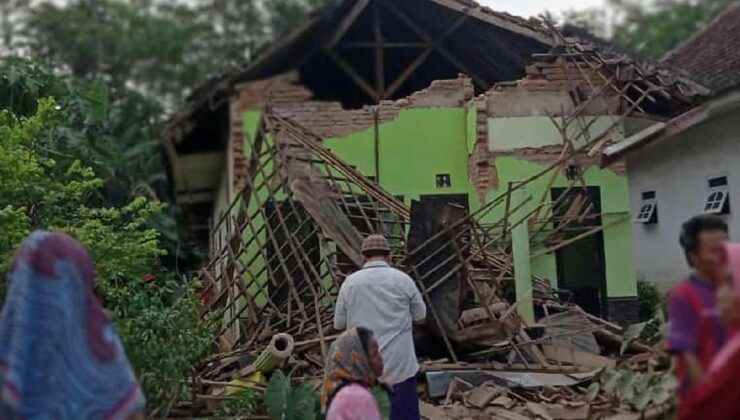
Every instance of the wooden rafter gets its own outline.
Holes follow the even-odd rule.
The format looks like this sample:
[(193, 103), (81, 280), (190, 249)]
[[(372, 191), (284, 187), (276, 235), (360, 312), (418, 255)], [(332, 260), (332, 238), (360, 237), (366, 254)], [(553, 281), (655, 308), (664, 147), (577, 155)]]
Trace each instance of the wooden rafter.
[[(377, 97), (384, 100), (386, 97), (385, 70), (384, 61), (384, 50), (382, 46), (377, 46), (374, 48), (375, 68), (375, 85)], [(378, 44), (384, 43), (382, 31), (382, 22), (380, 14), (380, 4), (374, 1), (373, 8), (373, 29), (374, 41)]]
[(379, 43), (375, 42), (340, 42), (337, 46), (337, 48), (342, 49), (378, 48), (379, 47), (386, 49), (396, 48), (400, 49), (407, 48), (424, 48), (429, 46), (429, 43), (423, 42), (383, 42)]
[(333, 51), (329, 50), (327, 53), (342, 71), (346, 73), (353, 81), (356, 84), (374, 100), (377, 102), (380, 98), (374, 88), (348, 63)]
[[(478, 88), (485, 90), (491, 87), (489, 83), (461, 61), (444, 45), (444, 41), (463, 25), (471, 15), (463, 11), (459, 16), (457, 20), (440, 36), (436, 38), (430, 34), (392, 1), (386, 0), (359, 0), (345, 17), (341, 21), (337, 30), (331, 38), (327, 45), (327, 53), (343, 72), (351, 78), (353, 82), (377, 102), (392, 97), (412, 75), (428, 58), (432, 52), (436, 52), (460, 71), (470, 77)], [(389, 85), (385, 78), (384, 48), (424, 48), (419, 54)], [(372, 48), (374, 55), (374, 86), (364, 78), (346, 61), (337, 54), (336, 50), (349, 48)], [(386, 42), (383, 37), (382, 28), (381, 7), (386, 7), (394, 14), (413, 32), (420, 38), (420, 42)], [(357, 18), (368, 8), (370, 1), (374, 2), (372, 6), (373, 19), (372, 26), (373, 42), (340, 42)]]
[(408, 79), (419, 66), (421, 66), (433, 51), (433, 48), (426, 48), (413, 62), (409, 64), (397, 78), (391, 84), (386, 92), (386, 97), (391, 97)]
[(467, 18), (467, 15), (464, 11), (463, 14), (450, 28), (445, 34), (436, 40), (425, 30), (420, 26), (391, 0), (380, 0), (401, 20), (414, 32), (421, 38), (431, 44), (435, 50), (451, 64), (470, 77), (480, 89), (486, 90), (490, 87), (490, 83), (478, 75), (471, 69), (465, 65), (452, 53), (443, 45), (443, 41), (462, 25)]
[(357, 0), (357, 1), (350, 11), (339, 24), (337, 30), (330, 39), (327, 45), (327, 49), (331, 49), (338, 44), (352, 25), (366, 8), (370, 2), (370, 0)]
[(553, 37), (541, 31), (529, 28), (521, 24), (505, 19), (494, 12), (486, 11), (481, 6), (471, 7), (461, 2), (446, 0), (430, 0), (433, 2), (450, 9), (463, 13), (468, 14), (479, 20), (517, 34), (529, 37), (535, 39), (543, 44), (551, 46), (555, 45), (555, 41)]

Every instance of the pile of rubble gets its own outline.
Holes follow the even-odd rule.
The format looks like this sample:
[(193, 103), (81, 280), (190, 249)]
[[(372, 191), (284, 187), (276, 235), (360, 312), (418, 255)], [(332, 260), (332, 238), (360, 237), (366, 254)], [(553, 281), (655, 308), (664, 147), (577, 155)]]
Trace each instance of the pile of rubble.
[[(657, 347), (652, 347), (641, 341), (631, 341), (623, 336), (619, 327), (585, 314), (576, 307), (541, 320), (544, 325), (542, 336), (531, 343), (544, 357), (539, 363), (519, 357), (513, 349), (500, 353), (499, 361), (448, 363), (437, 361), (422, 362), (420, 367), (425, 379), (425, 387), (422, 416), (428, 420), (449, 419), (491, 419), (514, 420), (533, 418), (548, 420), (553, 419), (575, 420), (596, 419), (628, 420), (633, 419), (662, 418), (675, 408), (676, 383), (667, 356)], [(504, 342), (495, 347), (511, 348), (511, 344)]]

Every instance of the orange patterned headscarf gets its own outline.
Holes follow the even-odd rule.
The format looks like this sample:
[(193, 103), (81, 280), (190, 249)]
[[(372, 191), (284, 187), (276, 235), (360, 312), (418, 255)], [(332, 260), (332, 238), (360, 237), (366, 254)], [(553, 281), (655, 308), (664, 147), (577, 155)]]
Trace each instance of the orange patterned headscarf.
[(344, 332), (331, 346), (325, 365), (324, 391), (322, 397), (322, 402), (325, 408), (330, 399), (340, 386), (345, 383), (359, 383), (371, 388), (378, 383), (370, 364), (370, 361), (357, 329), (353, 328)]

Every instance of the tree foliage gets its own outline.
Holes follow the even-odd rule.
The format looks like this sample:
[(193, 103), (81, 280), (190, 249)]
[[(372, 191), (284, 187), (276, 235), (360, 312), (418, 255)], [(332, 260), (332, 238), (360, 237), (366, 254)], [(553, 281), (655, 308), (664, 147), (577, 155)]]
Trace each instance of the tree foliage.
[(703, 25), (707, 24), (733, 0), (654, 0), (650, 2), (639, 0), (609, 0), (606, 8), (593, 8), (567, 12), (563, 17), (564, 21), (590, 30), (600, 36), (610, 37), (616, 44), (649, 58), (659, 59), (689, 37)]
[(319, 0), (204, 0), (186, 1), (138, 0), (71, 0), (61, 3), (46, 0), (33, 6), (25, 5), (26, 10), (9, 39), (21, 38), (14, 46), (27, 49), (33, 57), (81, 78), (104, 78), (118, 95), (133, 90), (155, 98), (168, 108), (175, 106), (190, 90), (208, 77), (231, 66), (243, 65), (254, 55), (255, 51), (277, 34), (295, 26), (303, 16)]
[(619, 16), (624, 20), (615, 27), (613, 38), (615, 42), (651, 58), (660, 58), (684, 40), (688, 38), (702, 25), (707, 23), (728, 4), (730, 0), (657, 0), (649, 7), (645, 7), (645, 2), (633, 0), (611, 0), (612, 7), (616, 8)]
[[(0, 107), (0, 231), (4, 232), (0, 247), (0, 276), (6, 277), (7, 267), (15, 248), (34, 229), (48, 229), (66, 232), (79, 239), (90, 250), (96, 265), (97, 287), (118, 328), (130, 359), (153, 409), (162, 412), (186, 389), (186, 378), (192, 366), (209, 348), (211, 341), (209, 330), (194, 316), (197, 300), (191, 297), (190, 288), (162, 266), (161, 257), (167, 253), (160, 245), (160, 233), (148, 226), (149, 220), (162, 212), (164, 206), (160, 202), (142, 197), (134, 198), (120, 206), (104, 206), (99, 198), (99, 191), (105, 182), (76, 156), (65, 153), (73, 150), (72, 142), (85, 137), (78, 126), (105, 117), (94, 112), (82, 113), (80, 109), (96, 109), (84, 96), (75, 96), (89, 85), (74, 86), (73, 81), (52, 80), (42, 69), (19, 60), (7, 63), (0, 73), (0, 92), (13, 93)], [(33, 111), (34, 95), (55, 95), (61, 98), (60, 103), (50, 98), (38, 99)], [(154, 281), (146, 283), (141, 279), (154, 277)]]

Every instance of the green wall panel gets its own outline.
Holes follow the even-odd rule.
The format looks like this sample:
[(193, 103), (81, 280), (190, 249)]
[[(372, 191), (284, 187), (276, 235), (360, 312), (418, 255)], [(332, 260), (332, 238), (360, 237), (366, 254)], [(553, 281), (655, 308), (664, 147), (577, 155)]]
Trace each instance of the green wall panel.
[[(480, 207), (475, 188), (468, 179), (468, 156), (475, 144), (477, 133), (477, 114), (475, 108), (455, 108), (403, 109), (394, 120), (380, 124), (377, 130), (378, 142), (379, 174), (376, 174), (376, 131), (373, 127), (345, 137), (325, 139), (324, 144), (342, 159), (355, 167), (366, 176), (379, 176), (381, 186), (394, 195), (403, 196), (406, 204), (422, 195), (451, 194), (468, 194), (472, 211)], [(629, 211), (627, 178), (604, 168), (590, 167), (582, 174), (588, 185), (601, 187), (603, 223), (608, 224), (620, 219), (624, 221), (604, 231), (608, 297), (627, 297), (636, 295), (630, 220), (625, 219)], [(543, 171), (546, 166), (512, 156), (501, 156), (495, 159), (500, 188), (487, 194), (489, 201), (505, 193), (508, 183), (524, 180)], [(532, 275), (556, 281), (557, 277), (556, 257), (552, 254), (534, 258), (531, 263)], [(526, 186), (526, 194), (534, 198), (527, 207), (531, 208), (545, 195), (549, 200), (548, 184), (550, 177), (546, 175)], [(260, 112), (249, 112), (244, 114), (245, 134), (255, 131), (260, 116)], [(452, 188), (437, 188), (436, 174), (451, 174)], [(502, 204), (483, 218), (490, 222), (500, 219), (505, 211)], [(565, 187), (570, 183), (561, 173), (551, 187)], [(532, 249), (534, 255), (538, 249)]]
[[(373, 128), (345, 137), (325, 140), (325, 145), (342, 159), (355, 166), (366, 176), (379, 176), (380, 185), (395, 195), (403, 196), (407, 204), (421, 195), (448, 194), (468, 194), (466, 130), (467, 125), (465, 108), (435, 108), (433, 109), (414, 109), (402, 110), (396, 119), (379, 125), (378, 132), (379, 175), (375, 173), (375, 132)], [(436, 183), (436, 174), (449, 174), (451, 178), (451, 188), (437, 188)]]

